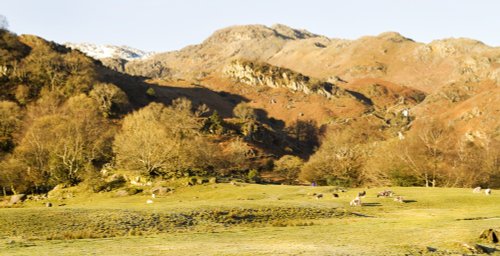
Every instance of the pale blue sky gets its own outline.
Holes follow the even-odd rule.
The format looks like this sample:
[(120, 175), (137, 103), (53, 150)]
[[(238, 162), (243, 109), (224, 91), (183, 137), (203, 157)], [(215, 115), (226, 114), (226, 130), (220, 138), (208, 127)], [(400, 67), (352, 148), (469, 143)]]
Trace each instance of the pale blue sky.
[(57, 42), (89, 42), (101, 44), (127, 45), (148, 51), (163, 51), (179, 49), (190, 44), (199, 43), (218, 29), (232, 25), (245, 24), (260, 24), (269, 25), (280, 23), (297, 28), (303, 28), (315, 33), (337, 38), (354, 39), (364, 35), (374, 35), (387, 31), (396, 31), (417, 41), (425, 42), (450, 37), (467, 37), (476, 39), (492, 46), (500, 46), (500, 0), (364, 0), (343, 1), (325, 0), (255, 0), (247, 1), (225, 0), (100, 0), (0, 0), (0, 13), (8, 18), (11, 30), (19, 34), (35, 34)]

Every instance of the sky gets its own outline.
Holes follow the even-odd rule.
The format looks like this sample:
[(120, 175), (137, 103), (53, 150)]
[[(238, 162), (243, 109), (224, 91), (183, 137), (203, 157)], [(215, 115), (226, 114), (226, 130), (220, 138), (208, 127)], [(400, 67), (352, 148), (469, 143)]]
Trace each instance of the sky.
[(218, 29), (233, 25), (256, 24), (272, 25), (278, 23), (306, 30), (333, 38), (355, 39), (365, 35), (376, 35), (388, 31), (396, 31), (417, 41), (427, 43), (433, 40), (454, 37), (465, 37), (477, 39), (491, 46), (500, 46), (500, 0), (342, 0), (254, 0), (248, 1), (234, 0), (50, 0), (0, 0), (0, 14), (7, 18), (10, 30), (18, 34), (34, 34), (59, 43), (70, 42), (80, 43), (85, 42), (101, 44), (126, 45), (143, 50), (160, 52), (180, 49), (188, 45), (200, 43)]

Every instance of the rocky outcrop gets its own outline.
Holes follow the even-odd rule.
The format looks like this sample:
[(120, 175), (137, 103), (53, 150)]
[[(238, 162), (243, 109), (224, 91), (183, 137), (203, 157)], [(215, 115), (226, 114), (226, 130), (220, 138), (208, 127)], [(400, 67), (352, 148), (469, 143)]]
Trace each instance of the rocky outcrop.
[(286, 88), (291, 90), (308, 94), (318, 94), (328, 98), (345, 94), (345, 91), (328, 82), (317, 80), (285, 68), (276, 67), (269, 64), (240, 60), (235, 60), (224, 68), (224, 73), (231, 78), (236, 80), (239, 82), (251, 85), (262, 85), (274, 88)]

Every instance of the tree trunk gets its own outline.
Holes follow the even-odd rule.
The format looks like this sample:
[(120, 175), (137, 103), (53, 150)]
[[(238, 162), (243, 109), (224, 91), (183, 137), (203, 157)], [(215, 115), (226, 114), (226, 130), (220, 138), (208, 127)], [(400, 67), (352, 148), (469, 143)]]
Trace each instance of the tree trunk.
[(18, 194), (17, 193), (17, 191), (15, 190), (13, 185), (11, 185), (11, 190), (14, 195)]

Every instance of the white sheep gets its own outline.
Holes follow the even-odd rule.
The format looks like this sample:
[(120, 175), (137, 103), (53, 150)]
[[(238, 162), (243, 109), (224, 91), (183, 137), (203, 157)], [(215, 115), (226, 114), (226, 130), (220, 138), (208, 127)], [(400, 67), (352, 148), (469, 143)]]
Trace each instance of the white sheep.
[(153, 200), (149, 199), (145, 202), (148, 204), (152, 204), (153, 202)]
[(358, 197), (357, 197), (350, 202), (350, 206), (362, 206), (362, 203), (360, 198)]
[(487, 189), (484, 191), (486, 195), (491, 195), (491, 189), (487, 188), (489, 189)]
[(481, 187), (477, 187), (473, 189), (473, 193), (480, 193), (482, 188)]

